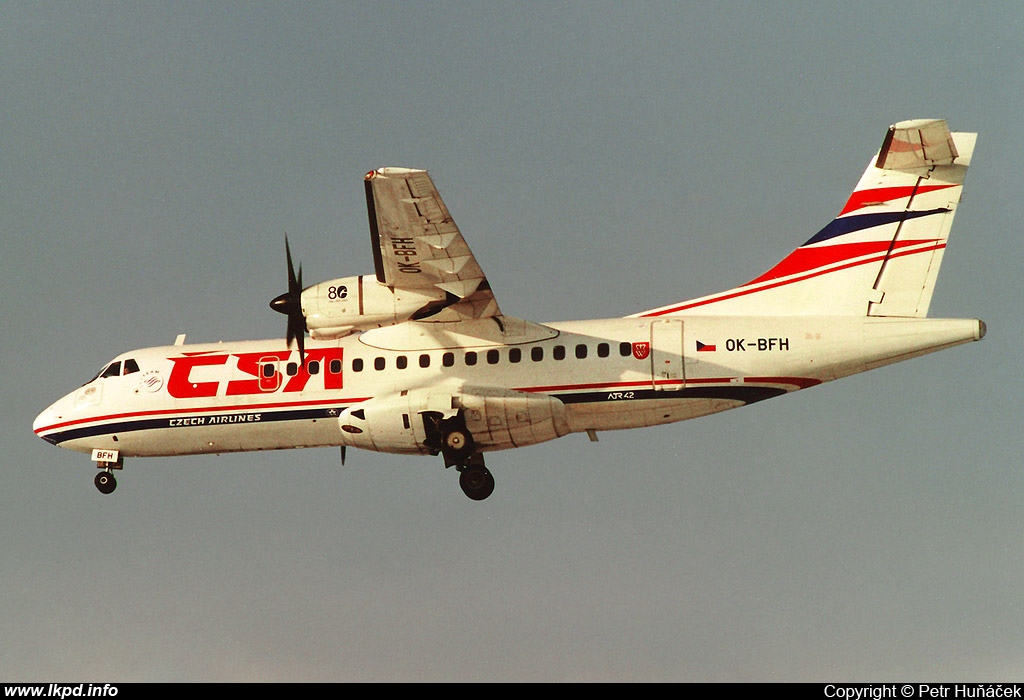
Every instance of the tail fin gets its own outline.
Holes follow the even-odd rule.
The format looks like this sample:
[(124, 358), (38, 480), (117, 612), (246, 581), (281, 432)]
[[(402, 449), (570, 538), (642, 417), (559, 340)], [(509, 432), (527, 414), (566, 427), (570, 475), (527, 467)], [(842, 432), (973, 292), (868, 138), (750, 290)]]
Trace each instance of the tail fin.
[(679, 314), (724, 315), (820, 315), (926, 317), (944, 251), (977, 135), (973, 133), (951, 133), (944, 120), (903, 121), (891, 127), (876, 158), (872, 160), (838, 217), (766, 273), (739, 287), (714, 295), (637, 314), (643, 316)]

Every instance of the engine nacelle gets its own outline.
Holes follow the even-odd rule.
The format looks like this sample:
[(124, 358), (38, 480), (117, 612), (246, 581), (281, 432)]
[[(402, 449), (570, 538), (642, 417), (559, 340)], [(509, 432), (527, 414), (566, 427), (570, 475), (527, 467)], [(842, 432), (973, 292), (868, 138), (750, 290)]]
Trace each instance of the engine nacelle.
[(339, 418), (343, 441), (350, 446), (382, 452), (436, 454), (442, 451), (446, 425), (455, 424), (468, 429), (475, 451), (501, 450), (548, 441), (570, 432), (563, 403), (554, 397), (510, 390), (485, 388), (465, 388), (448, 392), (436, 389), (408, 391), (401, 394), (372, 399), (345, 410)]
[(393, 325), (412, 319), (425, 318), (441, 310), (454, 301), (445, 291), (435, 288), (412, 291), (408, 290), (397, 291), (379, 282), (372, 276), (356, 276), (325, 281), (305, 289), (301, 292), (301, 306), (309, 335), (315, 339), (330, 339), (342, 337), (357, 331)]

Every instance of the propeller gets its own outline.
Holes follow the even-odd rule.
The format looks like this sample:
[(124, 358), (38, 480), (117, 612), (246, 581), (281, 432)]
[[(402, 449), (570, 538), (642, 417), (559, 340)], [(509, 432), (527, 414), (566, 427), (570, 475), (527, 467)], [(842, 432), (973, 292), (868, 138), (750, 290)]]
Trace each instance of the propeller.
[(293, 340), (296, 340), (300, 356), (300, 361), (304, 364), (304, 337), (307, 329), (301, 305), (302, 281), (301, 264), (296, 277), (287, 237), (286, 238), (286, 254), (288, 270), (288, 291), (274, 298), (270, 303), (270, 308), (288, 316), (286, 340), (289, 348)]

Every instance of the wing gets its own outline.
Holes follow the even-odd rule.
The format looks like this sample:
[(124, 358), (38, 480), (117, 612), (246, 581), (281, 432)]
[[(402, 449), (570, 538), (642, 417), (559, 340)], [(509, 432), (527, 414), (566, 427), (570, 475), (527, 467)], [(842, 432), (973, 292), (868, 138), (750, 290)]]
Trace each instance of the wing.
[(391, 167), (370, 171), (364, 179), (377, 280), (396, 290), (432, 291), (438, 289), (445, 291), (445, 300), (432, 309), (430, 315), (420, 320), (449, 321), (494, 317), (501, 315), (498, 306), (485, 276), (448, 211), (428, 173), (423, 170)]

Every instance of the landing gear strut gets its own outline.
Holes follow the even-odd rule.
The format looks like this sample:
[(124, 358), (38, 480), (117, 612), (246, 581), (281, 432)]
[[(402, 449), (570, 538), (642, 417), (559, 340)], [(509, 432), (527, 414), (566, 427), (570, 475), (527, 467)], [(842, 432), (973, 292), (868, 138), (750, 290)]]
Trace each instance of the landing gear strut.
[(455, 466), (460, 475), (459, 483), (464, 493), (471, 499), (479, 501), (488, 498), (494, 490), (495, 483), (492, 475), (484, 465), (483, 455), (475, 450), (475, 442), (460, 415), (457, 423), (453, 418), (451, 424), (442, 427), (442, 451), (446, 467)]
[(494, 489), (494, 478), (484, 465), (483, 455), (477, 451), (474, 439), (466, 424), (464, 414), (460, 411), (457, 415), (447, 418), (436, 412), (427, 412), (422, 415), (427, 434), (426, 444), (435, 454), (442, 453), (446, 468), (455, 466), (460, 475), (459, 483), (464, 493), (473, 500), (483, 500), (490, 496)]

